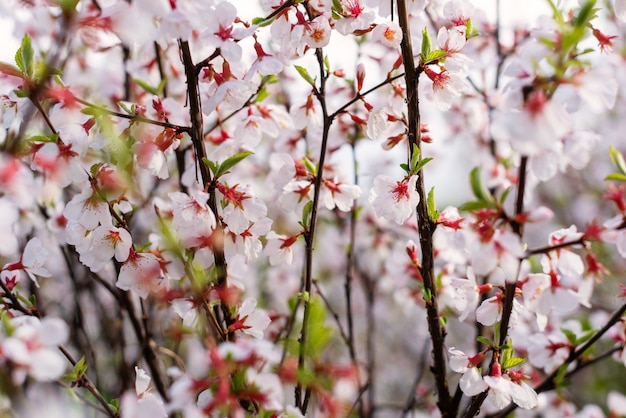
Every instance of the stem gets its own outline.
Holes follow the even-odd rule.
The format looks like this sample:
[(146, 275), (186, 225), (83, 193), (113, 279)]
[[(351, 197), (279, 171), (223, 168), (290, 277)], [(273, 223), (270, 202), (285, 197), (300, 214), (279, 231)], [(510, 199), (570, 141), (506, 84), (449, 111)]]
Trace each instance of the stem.
[(177, 125), (166, 122), (151, 119), (147, 118), (137, 115), (131, 115), (110, 110), (79, 98), (75, 96), (75, 100), (79, 103), (87, 107), (91, 108), (108, 115), (131, 120), (131, 121), (145, 123), (160, 126), (166, 128), (172, 129), (178, 132), (185, 132), (189, 133), (192, 128)]
[[(312, 285), (312, 277), (314, 242), (317, 220), (319, 202), (323, 176), (325, 159), (329, 133), (333, 120), (328, 114), (325, 92), (325, 85), (327, 77), (325, 73), (322, 49), (317, 48), (316, 53), (321, 78), (319, 90), (315, 90), (316, 97), (319, 102), (322, 109), (323, 119), (323, 127), (321, 147), (314, 187), (314, 193), (308, 229), (304, 234), (305, 244), (305, 254), (304, 291), (307, 297), (304, 301), (303, 323), (301, 329), (298, 362), (298, 370), (303, 372), (305, 364), (305, 357), (307, 341), (308, 336), (307, 331), (309, 325), (310, 305), (309, 299)], [(306, 414), (308, 400), (309, 390), (307, 390), (303, 400), (302, 395), (302, 383), (297, 383), (295, 390), (295, 396), (296, 406), (300, 408), (303, 414)]]
[[(416, 189), (421, 198), (417, 208), (418, 224), (422, 257), (421, 273), (423, 278), (424, 287), (430, 292), (430, 299), (425, 301), (429, 331), (433, 347), (433, 357), (434, 363), (431, 369), (435, 378), (437, 390), (437, 404), (443, 418), (449, 416), (450, 398), (446, 376), (445, 337), (445, 332), (439, 319), (438, 296), (434, 270), (434, 253), (432, 236), (436, 227), (428, 215), (427, 202), (427, 196), (425, 191), (423, 169), (419, 173)], [(407, 91), (408, 120), (409, 162), (412, 156), (414, 145), (420, 146), (421, 140), (420, 119), (418, 90), (419, 74), (414, 65), (414, 59), (412, 50), (409, 18), (406, 0), (397, 0), (399, 22), (403, 35), (401, 46), (405, 72), (405, 79)]]
[[(193, 144), (201, 176), (203, 189), (207, 190), (209, 195), (208, 204), (217, 221), (217, 225), (214, 233), (218, 239), (214, 240), (213, 250), (215, 261), (216, 277), (216, 289), (223, 289), (227, 288), (227, 265), (224, 253), (223, 240), (218, 237), (224, 237), (224, 228), (218, 212), (216, 194), (216, 185), (204, 160), (207, 156), (203, 138), (203, 117), (199, 92), (197, 71), (192, 59), (188, 41), (178, 40), (186, 75), (188, 96), (192, 126), (190, 132), (191, 139)], [(222, 331), (226, 334), (227, 327), (235, 321), (229, 308), (222, 300), (221, 309), (225, 324), (222, 324)]]

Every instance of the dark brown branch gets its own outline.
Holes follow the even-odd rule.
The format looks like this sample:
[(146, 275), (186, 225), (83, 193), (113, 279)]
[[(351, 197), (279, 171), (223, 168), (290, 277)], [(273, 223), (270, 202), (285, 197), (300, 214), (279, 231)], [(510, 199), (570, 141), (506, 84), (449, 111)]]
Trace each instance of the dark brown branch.
[[(307, 330), (309, 322), (310, 308), (310, 302), (308, 298), (310, 297), (313, 278), (313, 263), (314, 241), (316, 229), (320, 196), (324, 171), (324, 166), (329, 135), (330, 128), (334, 120), (329, 116), (326, 103), (326, 95), (325, 85), (327, 76), (325, 72), (323, 54), (321, 49), (316, 49), (316, 55), (321, 76), (320, 86), (319, 90), (315, 89), (315, 93), (322, 109), (323, 121), (322, 139), (319, 160), (317, 166), (317, 171), (314, 186), (314, 192), (308, 230), (304, 233), (305, 243), (305, 261), (304, 284), (304, 291), (307, 297), (304, 301), (303, 323), (300, 336), (300, 343), (298, 361), (298, 369), (303, 370), (305, 366), (305, 354), (308, 335)], [(304, 398), (302, 396), (302, 385), (298, 383), (295, 389), (295, 394), (296, 406), (300, 408), (303, 414), (306, 414), (309, 390), (306, 391)]]
[[(217, 221), (217, 226), (213, 233), (217, 237), (212, 249), (214, 254), (216, 275), (216, 289), (225, 289), (227, 285), (227, 265), (223, 247), (224, 227), (219, 216), (216, 193), (216, 185), (207, 166), (204, 162), (207, 156), (203, 138), (203, 131), (204, 127), (197, 73), (191, 54), (188, 42), (179, 40), (179, 44), (187, 81), (187, 88), (192, 126), (190, 134), (196, 155), (197, 163), (201, 176), (203, 189), (207, 190), (209, 197), (208, 204)], [(222, 324), (222, 332), (226, 334), (226, 329), (234, 320), (229, 307), (223, 301), (220, 305), (225, 324)]]
[[(434, 268), (434, 251), (432, 238), (436, 225), (429, 217), (427, 205), (427, 194), (425, 190), (423, 170), (420, 170), (418, 181), (416, 187), (420, 200), (417, 209), (418, 225), (422, 258), (421, 272), (423, 279), (424, 286), (429, 293), (428, 300), (425, 300), (429, 332), (433, 346), (433, 364), (431, 369), (434, 375), (437, 389), (437, 404), (443, 418), (449, 417), (450, 396), (447, 383), (445, 345), (445, 331), (440, 322), (438, 304), (438, 293)], [(409, 17), (406, 0), (397, 0), (399, 24), (402, 29), (403, 36), (401, 47), (404, 65), (407, 96), (408, 116), (408, 139), (409, 145), (408, 160), (410, 162), (415, 145), (419, 148), (421, 140), (420, 117), (418, 91), (419, 73), (415, 68), (411, 38)]]

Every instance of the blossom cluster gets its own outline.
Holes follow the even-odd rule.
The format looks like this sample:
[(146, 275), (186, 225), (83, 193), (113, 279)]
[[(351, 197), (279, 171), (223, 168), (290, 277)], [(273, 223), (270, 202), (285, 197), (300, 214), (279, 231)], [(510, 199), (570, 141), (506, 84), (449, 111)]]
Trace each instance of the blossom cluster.
[[(523, 24), (503, 20), (500, 4), (495, 15), (474, 0), (265, 0), (249, 5), (227, 0), (79, 0), (7, 1), (0, 5), (0, 17), (12, 22), (19, 45), (0, 66), (0, 293), (2, 299), (0, 341), (0, 408), (36, 416), (39, 403), (110, 418), (257, 416), (382, 416), (404, 414), (503, 416), (520, 408), (544, 416), (618, 416), (626, 414), (626, 400), (619, 374), (606, 376), (608, 392), (583, 398), (585, 388), (560, 389), (581, 374), (593, 385), (600, 379), (587, 371), (608, 361), (626, 368), (626, 289), (618, 286), (626, 255), (626, 166), (623, 139), (626, 84), (622, 37), (626, 34), (626, 2), (546, 1), (548, 13)], [(60, 385), (77, 395), (68, 399), (56, 391)]]

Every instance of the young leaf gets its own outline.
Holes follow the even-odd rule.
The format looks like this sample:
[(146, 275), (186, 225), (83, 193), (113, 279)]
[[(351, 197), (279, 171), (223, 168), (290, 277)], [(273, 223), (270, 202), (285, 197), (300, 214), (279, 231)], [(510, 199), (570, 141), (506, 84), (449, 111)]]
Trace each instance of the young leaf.
[(578, 346), (582, 344), (591, 338), (596, 332), (596, 330), (592, 329), (587, 331), (583, 334), (583, 335), (576, 339), (576, 343), (575, 341), (576, 346)]
[(479, 336), (475, 339), (479, 342), (489, 347), (492, 347), (494, 344), (487, 338), (483, 336)]
[(418, 172), (414, 170), (417, 165), (420, 162), (419, 157), (421, 152), (417, 144), (413, 144), (412, 148), (411, 159), (410, 164), (411, 174), (414, 174)]
[(442, 50), (435, 50), (423, 58), (424, 62), (422, 63), (425, 65), (436, 62), (448, 56), (449, 52)]
[(422, 42), (421, 55), (423, 63), (425, 63), (426, 59), (430, 54), (431, 52), (431, 40), (428, 31), (429, 30), (425, 27), (422, 31)]
[(571, 344), (574, 345), (576, 344), (577, 338), (576, 334), (572, 331), (568, 329), (564, 328), (561, 328), (561, 330)]
[(215, 176), (218, 170), (218, 165), (214, 162), (209, 160), (206, 157), (202, 159), (203, 163), (210, 169), (214, 176)]
[(427, 209), (429, 217), (432, 221), (436, 221), (438, 220), (440, 215), (436, 208), (434, 193), (434, 187), (432, 187), (429, 192), (427, 198)]
[(158, 87), (154, 87), (149, 84), (146, 82), (140, 79), (134, 79), (133, 81), (139, 85), (144, 91), (153, 95), (158, 95)]
[(298, 65), (294, 65), (295, 68), (304, 80), (308, 82), (311, 86), (315, 87), (315, 83), (314, 79), (310, 76), (307, 69), (303, 67)]
[(228, 172), (228, 170), (240, 162), (244, 159), (253, 154), (253, 152), (245, 151), (246, 152), (241, 152), (234, 155), (228, 158), (220, 165), (215, 174), (216, 178), (220, 177)]
[(472, 190), (476, 198), (481, 202), (493, 203), (493, 197), (488, 190), (482, 181), (481, 172), (479, 167), (475, 167), (470, 174), (470, 182)]
[(622, 174), (626, 175), (626, 162), (624, 159), (623, 155), (615, 148), (611, 146), (609, 149), (609, 153), (612, 161), (615, 166), (620, 172)]
[(416, 174), (429, 162), (433, 160), (433, 158), (429, 157), (425, 157), (427, 158), (422, 158), (414, 168), (414, 170), (412, 170), (412, 173)]
[(612, 173), (607, 176), (606, 176), (604, 180), (619, 181), (626, 182), (626, 175), (619, 173)]
[(303, 208), (302, 213), (302, 224), (303, 228), (308, 228), (310, 214), (311, 214), (313, 203), (312, 201), (308, 201)]
[(15, 58), (16, 64), (20, 69), (24, 73), (31, 77), (33, 72), (33, 64), (34, 52), (32, 48), (31, 37), (26, 33), (22, 39), (21, 46), (16, 53)]
[(471, 201), (470, 201), (465, 203), (459, 207), (459, 210), (464, 212), (477, 210), (489, 208), (493, 205), (487, 202)]
[(524, 363), (527, 360), (523, 358), (511, 357), (506, 360), (506, 362), (502, 362), (502, 367), (503, 369), (507, 369), (512, 368)]

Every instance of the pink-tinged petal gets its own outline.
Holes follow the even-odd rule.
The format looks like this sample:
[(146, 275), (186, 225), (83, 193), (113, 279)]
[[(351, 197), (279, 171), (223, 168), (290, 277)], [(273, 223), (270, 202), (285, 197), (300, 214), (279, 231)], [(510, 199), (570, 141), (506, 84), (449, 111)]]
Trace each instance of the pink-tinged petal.
[(141, 396), (148, 391), (149, 386), (151, 379), (149, 375), (142, 369), (136, 366), (135, 369), (136, 374), (135, 387), (136, 393), (139, 398)]
[(42, 320), (38, 332), (38, 339), (41, 344), (48, 346), (58, 346), (66, 343), (69, 337), (69, 330), (67, 324), (59, 318), (47, 317)]
[(465, 372), (461, 378), (459, 382), (460, 387), (463, 392), (466, 396), (474, 396), (479, 394), (483, 392), (488, 389), (488, 385), (486, 384), (477, 368), (473, 367)]
[(39, 381), (52, 381), (58, 379), (64, 374), (66, 367), (66, 360), (60, 353), (51, 349), (41, 349), (34, 352), (31, 356), (31, 365), (29, 373), (35, 379)]

